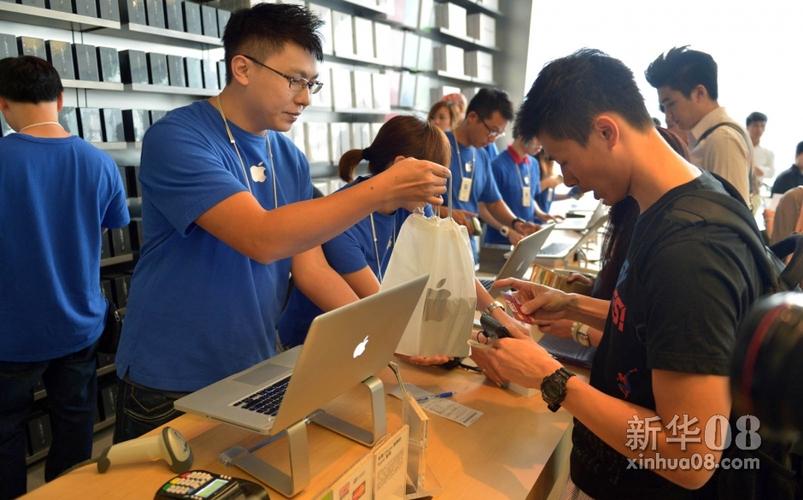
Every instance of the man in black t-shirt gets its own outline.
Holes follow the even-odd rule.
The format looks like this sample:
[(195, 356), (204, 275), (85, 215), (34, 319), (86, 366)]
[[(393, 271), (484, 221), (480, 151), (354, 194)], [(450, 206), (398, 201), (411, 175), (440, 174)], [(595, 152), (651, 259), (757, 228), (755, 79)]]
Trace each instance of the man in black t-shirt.
[(797, 144), (795, 163), (788, 169), (782, 172), (776, 179), (771, 190), (772, 194), (783, 194), (795, 187), (803, 185), (803, 141)]
[(655, 129), (630, 71), (621, 62), (595, 50), (583, 50), (545, 66), (518, 113), (517, 125), (526, 137), (537, 136), (549, 155), (561, 165), (566, 185), (576, 185), (612, 205), (630, 195), (637, 201), (641, 212), (611, 302), (566, 293), (522, 281), (502, 280), (494, 286), (514, 286), (522, 311), (538, 320), (572, 319), (600, 330), (588, 340), (598, 346), (589, 384), (577, 379), (529, 337), (502, 339), (488, 352), (489, 362), (499, 376), (525, 386), (539, 388), (553, 412), (562, 406), (576, 417), (571, 458), (571, 480), (584, 494), (596, 498), (694, 498), (714, 495), (712, 475), (722, 456), (720, 431), (727, 424), (731, 408), (727, 373), (738, 323), (760, 293), (762, 281), (750, 250), (737, 233), (725, 227), (700, 223), (706, 215), (675, 206), (680, 198), (695, 192), (712, 191), (728, 196), (721, 183), (675, 154)]

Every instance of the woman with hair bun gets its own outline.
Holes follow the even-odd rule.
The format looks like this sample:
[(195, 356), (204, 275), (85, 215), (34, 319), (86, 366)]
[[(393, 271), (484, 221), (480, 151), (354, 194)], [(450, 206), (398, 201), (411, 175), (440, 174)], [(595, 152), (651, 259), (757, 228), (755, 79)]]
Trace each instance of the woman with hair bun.
[[(410, 212), (402, 208), (390, 213), (374, 212), (322, 246), (324, 253), (331, 268), (342, 276), (358, 298), (377, 293), (398, 233)], [(339, 160), (339, 176), (348, 183), (342, 189), (347, 189), (381, 173), (398, 161), (408, 157), (427, 160), (443, 165), (448, 165), (450, 160), (450, 146), (444, 133), (437, 127), (414, 116), (397, 116), (384, 123), (369, 148), (348, 150)], [(308, 291), (306, 295), (300, 291), (298, 286), (292, 291), (288, 304), (279, 323), (280, 338), (284, 346), (288, 348), (303, 343), (312, 320), (326, 309), (332, 309), (324, 301), (315, 299), (313, 286), (302, 287)], [(367, 161), (368, 176), (354, 177), (355, 170), (362, 161)], [(425, 215), (432, 215), (428, 205), (425, 209)]]

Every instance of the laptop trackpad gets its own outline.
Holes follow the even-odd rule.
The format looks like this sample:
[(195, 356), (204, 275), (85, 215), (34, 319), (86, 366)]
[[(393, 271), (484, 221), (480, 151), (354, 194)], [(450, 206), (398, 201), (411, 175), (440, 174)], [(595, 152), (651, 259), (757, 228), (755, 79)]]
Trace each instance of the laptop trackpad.
[(254, 385), (264, 385), (270, 382), (275, 378), (288, 374), (290, 370), (288, 368), (269, 363), (266, 363), (261, 366), (254, 369), (234, 379), (235, 381)]

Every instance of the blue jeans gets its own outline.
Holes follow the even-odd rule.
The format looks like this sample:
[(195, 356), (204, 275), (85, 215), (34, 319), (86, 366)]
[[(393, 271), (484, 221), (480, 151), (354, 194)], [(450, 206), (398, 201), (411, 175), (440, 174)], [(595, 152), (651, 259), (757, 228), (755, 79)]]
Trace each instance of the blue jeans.
[(52, 432), (52, 441), (45, 467), (45, 480), (50, 481), (72, 466), (91, 457), (94, 416), (97, 409), (97, 385), (95, 344), (78, 352), (56, 359), (38, 362), (0, 362), (0, 465), (0, 499), (11, 498), (24, 494), (27, 488), (26, 451), (26, 421), (32, 412), (34, 404), (34, 388), (41, 376), (46, 389)]
[(183, 413), (173, 408), (173, 402), (188, 393), (172, 392), (149, 388), (133, 383), (128, 380), (120, 380), (117, 403), (115, 428), (113, 442), (117, 443), (136, 438), (152, 430), (183, 414)]

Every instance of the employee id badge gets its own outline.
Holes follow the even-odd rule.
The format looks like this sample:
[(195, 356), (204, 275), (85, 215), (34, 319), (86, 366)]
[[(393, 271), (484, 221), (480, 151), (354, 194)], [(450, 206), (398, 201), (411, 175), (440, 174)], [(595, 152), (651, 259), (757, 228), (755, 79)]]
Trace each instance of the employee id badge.
[(472, 186), (473, 178), (463, 177), (462, 180), (458, 200), (462, 202), (466, 202), (470, 201)]
[(522, 206), (527, 207), (531, 206), (532, 199), (530, 186), (523, 186), (522, 191)]

